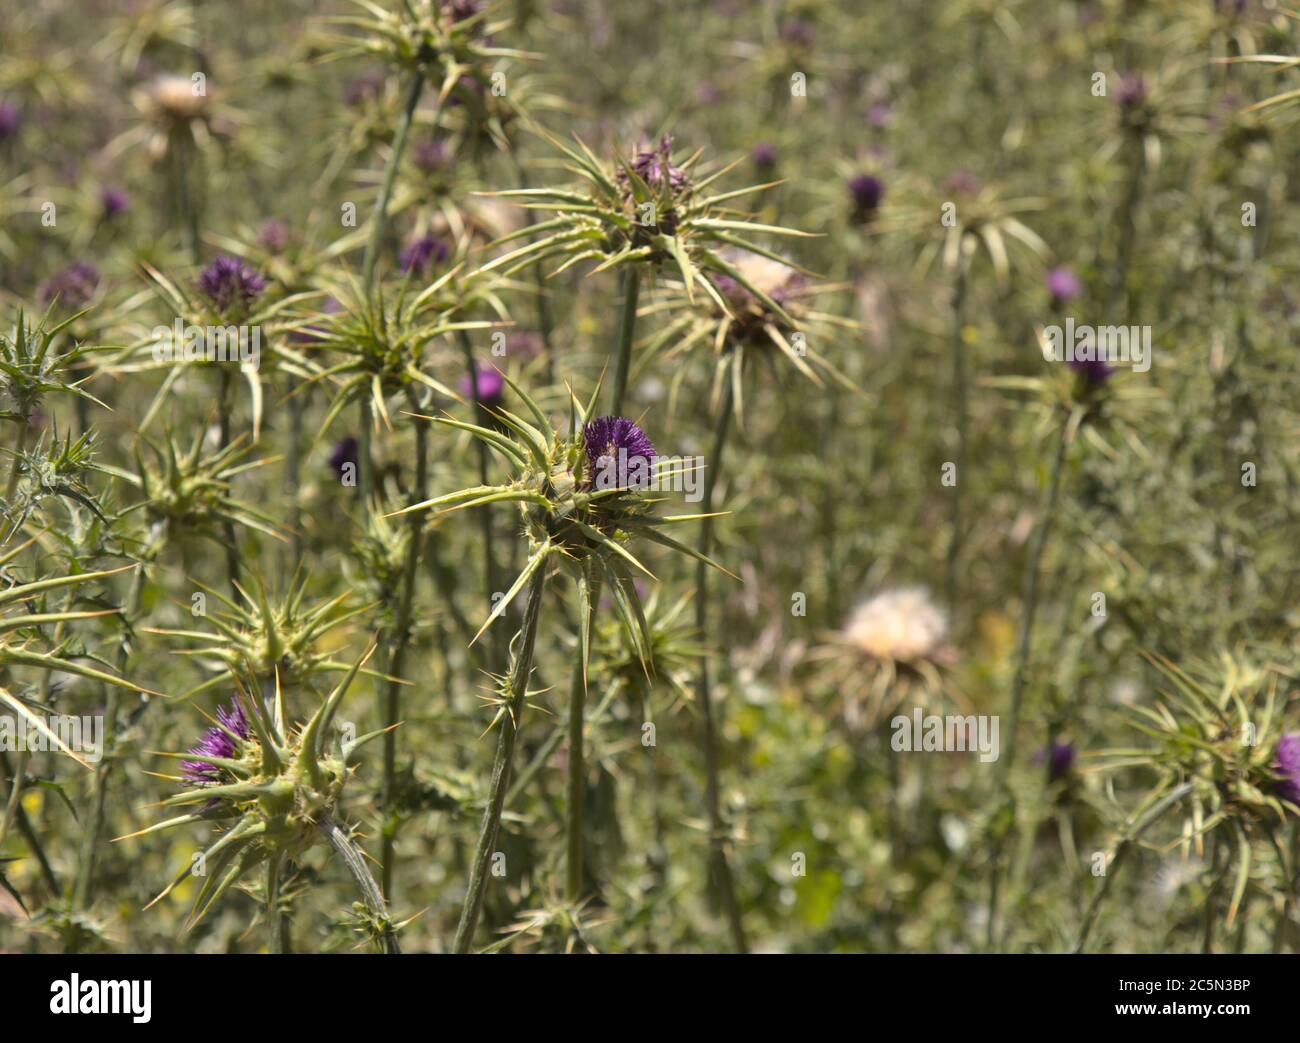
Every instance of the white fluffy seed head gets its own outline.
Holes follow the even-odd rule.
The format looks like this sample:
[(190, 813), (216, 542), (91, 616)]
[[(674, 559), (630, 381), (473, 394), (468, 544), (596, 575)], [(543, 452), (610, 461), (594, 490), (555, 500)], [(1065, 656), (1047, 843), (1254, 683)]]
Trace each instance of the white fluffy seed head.
[(917, 586), (883, 591), (860, 603), (853, 611), (843, 631), (843, 637), (846, 642), (871, 657), (905, 662), (934, 658), (943, 645), (948, 631), (947, 615), (934, 604), (926, 590)]

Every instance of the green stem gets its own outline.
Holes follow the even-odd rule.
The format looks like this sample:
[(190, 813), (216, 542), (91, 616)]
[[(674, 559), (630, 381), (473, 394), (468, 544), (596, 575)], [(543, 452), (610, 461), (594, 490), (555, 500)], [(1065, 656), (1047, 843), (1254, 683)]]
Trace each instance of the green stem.
[(489, 790), (489, 797), (483, 816), (466, 895), (454, 942), (454, 952), (467, 953), (472, 943), (483, 903), (489, 862), (495, 845), (509, 780), (512, 761), (532, 668), (533, 655), (541, 608), (547, 580), (547, 563), (542, 562), (530, 581), (528, 599), (508, 682), (506, 713), (502, 717)]
[(385, 925), (382, 936), (385, 954), (400, 954), (400, 949), (394, 932), (390, 924), (385, 900), (367, 866), (364, 857), (354, 844), (348, 834), (328, 815), (324, 815), (317, 821), (317, 826), (354, 879), (362, 899), (380, 924)]
[(1160, 818), (1166, 810), (1193, 790), (1194, 782), (1186, 782), (1169, 793), (1133, 822), (1117, 846), (1115, 853), (1106, 867), (1106, 872), (1086, 911), (1073, 951), (1077, 955), (1084, 949), (1096, 920), (1102, 902), (1111, 885), (1115, 872), (1133, 845), (1147, 828)]
[[(583, 884), (583, 809), (585, 785), (584, 737), (585, 709), (588, 681), (584, 668), (581, 638), (578, 644), (571, 688), (568, 719), (568, 773), (566, 823), (567, 856), (566, 863), (566, 898), (573, 905), (582, 898)], [(588, 581), (588, 605), (585, 620), (579, 620), (579, 625), (589, 635), (592, 631), (599, 592), (599, 582), (592, 579)]]
[(956, 479), (952, 491), (950, 509), (950, 536), (947, 557), (946, 580), (946, 597), (950, 611), (955, 611), (958, 594), (958, 580), (963, 539), (963, 488), (967, 478), (966, 468), (968, 444), (968, 406), (966, 353), (963, 337), (967, 283), (967, 272), (964, 260), (960, 260), (954, 290), (951, 337), (950, 341), (953, 405), (956, 427)]
[(25, 417), (19, 419), (12, 466), (6, 487), (5, 498), (5, 506), (12, 504), (21, 471), (22, 458), (25, 450), (29, 434), (29, 421)]
[[(477, 508), (484, 559), (483, 565), (484, 579), (490, 605), (493, 596), (500, 591), (494, 544), (494, 531), (492, 505), (485, 504)], [(482, 423), (485, 415), (477, 375), (477, 369), (472, 346), (467, 330), (459, 330), (458, 341), (461, 346), (474, 405), (475, 423)], [(488, 485), (489, 460), (490, 452), (487, 443), (480, 439), (475, 439), (477, 449), (479, 481), (481, 485)], [(502, 638), (495, 633), (492, 640), (497, 662), (504, 660), (505, 654)]]
[(621, 415), (629, 372), (631, 351), (636, 321), (636, 312), (639, 293), (640, 275), (637, 267), (631, 266), (624, 269), (622, 280), (622, 308), (617, 340), (614, 355), (614, 370), (611, 400), (611, 415)]
[[(699, 659), (697, 692), (703, 727), (703, 739), (706, 780), (706, 803), (708, 819), (711, 875), (719, 890), (734, 946), (740, 953), (748, 952), (748, 946), (727, 854), (727, 835), (721, 813), (717, 732), (711, 694), (708, 656)], [(706, 558), (712, 552), (712, 519), (707, 517), (713, 510), (715, 484), (720, 470), (732, 412), (732, 381), (728, 380), (725, 385), (717, 417), (712, 453), (706, 470), (701, 513), (705, 515), (701, 523), (699, 550)], [(701, 637), (714, 636), (710, 629), (708, 567), (699, 560), (696, 575), (696, 627)]]
[[(384, 725), (388, 730), (383, 737), (383, 808), (385, 813), (381, 855), (381, 873), (383, 892), (391, 900), (393, 893), (394, 852), (397, 826), (395, 814), (397, 724), (400, 716), (400, 685), (396, 679), (386, 682), (384, 698)], [(406, 516), (408, 539), (401, 582), (397, 616), (388, 658), (387, 673), (393, 678), (401, 678), (412, 630), (415, 584), (423, 541), (420, 536), (424, 517), (419, 511)], [(411, 503), (418, 503), (428, 498), (427, 462), (429, 424), (416, 420), (414, 429), (416, 441), (415, 480)], [(410, 405), (418, 413), (422, 408), (412, 393)]]
[(380, 192), (371, 219), (371, 227), (363, 259), (363, 283), (368, 295), (374, 284), (376, 263), (387, 222), (387, 211), (401, 158), (404, 152), (415, 110), (418, 105), (424, 84), (424, 72), (418, 69), (412, 76), (403, 111), (396, 129)]

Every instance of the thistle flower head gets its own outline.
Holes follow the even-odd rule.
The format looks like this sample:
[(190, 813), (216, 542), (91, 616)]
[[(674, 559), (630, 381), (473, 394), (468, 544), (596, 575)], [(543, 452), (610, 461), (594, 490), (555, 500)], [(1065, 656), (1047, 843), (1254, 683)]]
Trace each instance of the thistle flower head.
[[(673, 137), (665, 133), (653, 147), (639, 149), (635, 151), (629, 165), (631, 170), (650, 188), (657, 193), (666, 190), (674, 196), (687, 188), (689, 178), (686, 171), (672, 162)], [(627, 170), (619, 170), (619, 180), (630, 193), (630, 178)]]
[(1113, 95), (1116, 104), (1123, 108), (1132, 109), (1142, 104), (1148, 98), (1148, 89), (1144, 78), (1141, 73), (1127, 73), (1122, 75)]
[(842, 633), (843, 640), (872, 659), (911, 662), (934, 659), (941, 651), (949, 630), (945, 613), (936, 606), (924, 588), (913, 587), (884, 591), (859, 604), (852, 613)]
[(279, 253), (285, 249), (289, 241), (289, 225), (284, 221), (274, 217), (263, 222), (258, 229), (257, 242), (261, 248), (272, 253)]
[(1049, 781), (1054, 782), (1059, 781), (1068, 776), (1075, 762), (1076, 753), (1074, 744), (1053, 739), (1048, 745), (1038, 750), (1035, 756), (1036, 761), (1046, 765)]
[(201, 87), (186, 77), (174, 75), (163, 75), (155, 79), (145, 88), (143, 96), (143, 107), (148, 115), (157, 122), (170, 129), (180, 129), (194, 122), (206, 119), (210, 111), (210, 100), (205, 82)]
[(776, 166), (779, 154), (775, 145), (766, 141), (755, 144), (751, 152), (751, 160), (760, 171), (769, 171)]
[(359, 442), (355, 436), (347, 435), (335, 442), (331, 450), (328, 460), (329, 465), (339, 477), (343, 476), (344, 468), (350, 463), (355, 469), (358, 461)]
[(63, 306), (74, 311), (82, 309), (93, 299), (100, 282), (100, 273), (97, 267), (91, 263), (82, 261), (72, 264), (44, 282), (38, 289), (38, 297), (43, 304), (49, 305), (56, 300)]
[(130, 197), (123, 189), (109, 185), (105, 185), (100, 189), (99, 198), (103, 215), (110, 218), (121, 214), (128, 210), (131, 202)]
[[(236, 760), (242, 743), (251, 737), (251, 729), (242, 705), (236, 700), (232, 700), (229, 709), (222, 707), (217, 708), (217, 724), (207, 729), (196, 746), (192, 747), (189, 752), (206, 758)], [(219, 783), (227, 773), (223, 768), (208, 761), (189, 760), (181, 762), (181, 774), (186, 781), (196, 785)]]
[(241, 317), (247, 314), (253, 304), (266, 288), (266, 282), (255, 269), (240, 259), (226, 255), (220, 255), (201, 272), (197, 281), (198, 288), (206, 297), (217, 313), (224, 317)]
[(478, 401), (482, 406), (491, 408), (500, 405), (503, 400), (505, 384), (501, 372), (494, 367), (476, 362), (473, 383), (467, 375), (460, 382), (460, 391), (466, 399)]
[(1100, 389), (1108, 383), (1115, 371), (1113, 367), (1103, 360), (1099, 359), (1086, 360), (1077, 358), (1068, 360), (1067, 364), (1078, 376), (1082, 390), (1086, 392)]
[(430, 234), (425, 234), (411, 241), (402, 251), (398, 259), (402, 272), (419, 276), (427, 274), (432, 265), (445, 263), (451, 252), (449, 245), (444, 241)]
[(618, 416), (602, 416), (591, 419), (583, 428), (583, 441), (588, 469), (586, 481), (590, 484), (597, 484), (601, 475), (609, 474), (611, 467), (643, 474), (647, 480), (656, 455), (654, 447), (647, 435), (631, 420)]
[(22, 123), (21, 111), (16, 104), (6, 100), (0, 100), (0, 141), (8, 140), (16, 135)]
[(1285, 733), (1279, 740), (1272, 765), (1273, 770), (1278, 777), (1277, 790), (1280, 796), (1294, 804), (1300, 805), (1300, 732)]
[(860, 219), (870, 218), (876, 212), (885, 195), (885, 187), (883, 181), (874, 175), (863, 173), (853, 176), (847, 183), (847, 189), (855, 215)]
[(1061, 266), (1051, 268), (1046, 277), (1046, 285), (1053, 304), (1057, 306), (1066, 303), (1078, 297), (1082, 290), (1082, 286), (1078, 278), (1071, 269)]

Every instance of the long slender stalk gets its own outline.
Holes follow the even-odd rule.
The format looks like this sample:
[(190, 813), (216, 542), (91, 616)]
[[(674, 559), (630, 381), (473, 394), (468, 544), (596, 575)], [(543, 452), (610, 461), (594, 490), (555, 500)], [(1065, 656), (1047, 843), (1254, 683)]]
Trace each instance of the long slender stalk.
[[(585, 708), (588, 682), (583, 660), (583, 641), (579, 639), (570, 694), (568, 721), (568, 773), (566, 823), (566, 898), (571, 903), (577, 903), (582, 898), (583, 882), (583, 807), (586, 782), (584, 752)], [(578, 621), (587, 634), (591, 634), (599, 593), (599, 582), (588, 578), (588, 589), (586, 618)]]
[[(549, 292), (546, 286), (545, 275), (542, 262), (538, 261), (531, 266), (537, 294), (536, 307), (538, 327), (544, 350), (544, 382), (549, 385), (554, 381), (554, 357), (552, 349), (552, 339), (553, 321), (551, 314)], [(512, 149), (510, 153), (513, 163), (518, 187), (525, 190), (529, 188), (530, 184), (516, 150)], [(536, 215), (532, 209), (524, 209), (524, 220), (529, 227), (536, 223)]]
[(617, 340), (614, 351), (614, 372), (611, 393), (611, 415), (621, 415), (630, 366), (631, 348), (634, 336), (640, 280), (639, 269), (633, 265), (624, 269), (622, 277), (622, 308)]
[[(484, 556), (483, 568), (484, 580), (490, 601), (494, 594), (500, 591), (494, 544), (494, 531), (492, 505), (484, 504), (476, 508), (479, 518), (481, 542)], [(471, 342), (467, 331), (461, 329), (458, 333), (458, 341), (461, 347), (474, 406), (475, 422), (481, 424), (484, 410), (479, 384), (477, 367)], [(489, 484), (488, 476), (490, 451), (486, 442), (476, 438), (479, 479), (481, 485)], [(501, 638), (494, 633), (492, 643), (498, 663), (504, 660), (505, 652)]]
[[(371, 226), (362, 262), (363, 282), (368, 299), (374, 286), (377, 261), (387, 224), (387, 212), (397, 173), (425, 82), (423, 71), (417, 70), (412, 75), (404, 107), (396, 129), (380, 190), (371, 218)], [(358, 487), (363, 506), (368, 508), (373, 488), (371, 445), (372, 428), (369, 389), (364, 387), (359, 397), (358, 472)]]
[[(352, 876), (363, 901), (379, 922), (388, 925), (388, 911), (383, 895), (365, 863), (364, 857), (353, 843), (349, 835), (329, 815), (323, 815), (316, 825), (323, 834)], [(394, 932), (388, 926), (383, 935), (385, 954), (400, 954), (400, 949)]]
[(483, 816), (466, 895), (454, 942), (454, 952), (461, 953), (469, 952), (480, 915), (486, 886), (488, 865), (496, 840), (508, 785), (519, 726), (524, 708), (542, 602), (547, 580), (547, 563), (542, 563), (530, 581), (527, 603), (508, 680), (508, 705), (501, 721), (489, 790), (489, 797)]
[(951, 356), (953, 408), (956, 431), (956, 479), (951, 491), (950, 514), (950, 532), (946, 571), (946, 598), (950, 610), (954, 612), (959, 590), (958, 580), (963, 539), (963, 489), (968, 477), (966, 468), (968, 444), (968, 408), (966, 350), (963, 338), (967, 289), (967, 272), (965, 260), (960, 259), (954, 288), (950, 348)]
[[(709, 859), (711, 875), (720, 892), (734, 947), (740, 952), (748, 952), (748, 946), (726, 849), (727, 836), (721, 813), (717, 732), (711, 694), (708, 656), (702, 656), (699, 661), (697, 693), (703, 726), (703, 739), (706, 780), (706, 804), (709, 826)], [(717, 417), (712, 452), (705, 475), (699, 548), (706, 558), (712, 551), (712, 519), (706, 516), (713, 512), (714, 493), (728, 434), (732, 410), (732, 382), (728, 380), (725, 385)], [(708, 567), (702, 562), (697, 562), (696, 585), (696, 625), (701, 638), (710, 634)]]
[[(95, 771), (95, 789), (90, 814), (84, 829), (72, 894), (73, 907), (77, 909), (87, 908), (93, 897), (94, 871), (99, 839), (102, 832), (109, 779), (115, 757), (113, 747), (116, 740), (116, 721), (120, 703), (120, 689), (111, 685), (106, 697), (103, 745)], [(165, 539), (165, 522), (158, 520), (151, 525), (139, 566), (134, 571), (123, 621), (124, 633), (118, 648), (117, 665), (119, 673), (123, 674), (131, 656), (130, 629), (138, 619), (141, 611), (148, 564), (157, 558)]]
[[(400, 714), (400, 686), (397, 680), (403, 672), (412, 629), (415, 584), (423, 541), (421, 537), (422, 516), (418, 511), (406, 516), (408, 539), (399, 595), (398, 610), (387, 663), (387, 673), (394, 679), (386, 682), (383, 709), (385, 727), (389, 729), (383, 737), (383, 783), (382, 798), (385, 815), (381, 853), (381, 875), (383, 892), (391, 901), (397, 822), (393, 814), (396, 785), (396, 761), (397, 725)], [(416, 448), (414, 489), (410, 503), (418, 503), (428, 498), (428, 423), (415, 421)], [(421, 407), (412, 394), (411, 408), (418, 412)]]
[[(1023, 582), (1022, 599), (1022, 620), (1019, 634), (1005, 742), (1006, 748), (998, 763), (998, 783), (1005, 796), (1010, 800), (1010, 792), (1007, 785), (1018, 747), (1016, 741), (1025, 687), (1027, 683), (1034, 625), (1037, 612), (1039, 570), (1058, 501), (1060, 484), (1069, 445), (1069, 435), (1072, 428), (1071, 417), (1067, 417), (1061, 424), (1040, 520), (1030, 544)], [(992, 852), (988, 914), (986, 927), (987, 947), (991, 950), (996, 947), (998, 939), (998, 916), (1003, 868), (1004, 835), (996, 843)]]
[(18, 423), (18, 431), (15, 443), (13, 460), (6, 488), (4, 500), (6, 506), (12, 503), (21, 471), (22, 459), (26, 446), (29, 433), (29, 422), (27, 418), (21, 418)]
[(1166, 810), (1194, 789), (1194, 782), (1186, 782), (1169, 793), (1133, 822), (1120, 841), (1113, 856), (1106, 868), (1106, 872), (1085, 913), (1073, 951), (1074, 955), (1081, 953), (1089, 938), (1102, 902), (1111, 885), (1116, 871), (1133, 845), (1141, 836), (1144, 831), (1161, 817)]

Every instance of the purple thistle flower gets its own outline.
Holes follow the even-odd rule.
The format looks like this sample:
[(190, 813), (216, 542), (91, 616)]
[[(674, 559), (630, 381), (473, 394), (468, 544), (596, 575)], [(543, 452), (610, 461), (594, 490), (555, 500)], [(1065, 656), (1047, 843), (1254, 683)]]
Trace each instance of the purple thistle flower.
[(1139, 73), (1132, 73), (1122, 75), (1114, 93), (1115, 102), (1123, 108), (1135, 108), (1147, 99), (1147, 88), (1143, 76)]
[(1074, 299), (1081, 293), (1082, 287), (1078, 278), (1068, 267), (1061, 266), (1051, 269), (1046, 275), (1046, 285), (1054, 306), (1058, 306)]
[(59, 303), (75, 311), (81, 309), (93, 298), (100, 281), (100, 273), (96, 266), (88, 262), (76, 262), (56, 274), (44, 282), (38, 289), (38, 295), (41, 303), (48, 305), (57, 298)]
[[(235, 759), (241, 741), (250, 738), (251, 729), (243, 708), (236, 700), (232, 700), (229, 710), (218, 706), (217, 715), (219, 725), (207, 729), (196, 746), (192, 747), (188, 752), (202, 756), (225, 759)], [(187, 782), (198, 785), (217, 783), (221, 780), (222, 768), (203, 761), (181, 761), (181, 775)]]
[(483, 5), (481, 0), (443, 0), (442, 7), (450, 16), (453, 23), (465, 20), (472, 17), (480, 12)]
[(0, 141), (7, 140), (16, 134), (22, 123), (21, 113), (17, 105), (8, 101), (0, 100)]
[(815, 32), (813, 24), (806, 19), (796, 17), (787, 19), (780, 24), (778, 31), (780, 38), (787, 43), (799, 47), (810, 47), (814, 44)]
[(883, 199), (885, 190), (883, 181), (871, 174), (861, 174), (853, 177), (846, 184), (855, 212), (861, 217), (869, 217), (875, 212)]
[(197, 284), (220, 314), (247, 312), (255, 300), (265, 290), (266, 282), (252, 267), (242, 260), (226, 255), (218, 257), (200, 273)]
[(593, 484), (598, 472), (607, 472), (610, 467), (616, 467), (617, 482), (610, 487), (626, 488), (630, 485), (625, 469), (633, 473), (642, 471), (647, 477), (656, 455), (655, 448), (645, 433), (632, 420), (619, 416), (595, 417), (584, 426), (583, 433), (585, 453), (587, 460), (587, 484)]
[(350, 107), (356, 107), (369, 100), (376, 99), (382, 94), (384, 85), (384, 77), (376, 72), (369, 72), (355, 78), (345, 86), (343, 95), (345, 104)]
[(1115, 371), (1108, 363), (1100, 359), (1087, 360), (1075, 358), (1067, 361), (1067, 365), (1078, 374), (1087, 388), (1091, 389), (1103, 386), (1107, 383)]
[(426, 174), (434, 174), (444, 170), (449, 166), (450, 155), (446, 142), (440, 139), (430, 139), (421, 141), (414, 145), (411, 151), (412, 161), (416, 168)]
[(776, 166), (778, 155), (776, 146), (769, 142), (759, 142), (754, 147), (751, 153), (752, 162), (761, 170), (768, 171)]
[(966, 169), (958, 169), (952, 173), (944, 184), (944, 190), (960, 195), (972, 196), (978, 193), (981, 187), (979, 180)]
[(335, 471), (339, 478), (342, 478), (345, 466), (351, 464), (355, 469), (359, 458), (359, 443), (356, 437), (348, 435), (335, 442), (328, 459), (330, 467)]
[(460, 380), (460, 392), (468, 399), (472, 399), (476, 389), (479, 403), (485, 407), (494, 407), (500, 404), (503, 398), (505, 383), (502, 374), (494, 367), (481, 363), (475, 363), (475, 377), (473, 386), (468, 375)]
[[(679, 192), (687, 184), (687, 173), (670, 162), (673, 139), (671, 135), (664, 134), (655, 148), (636, 152), (630, 165), (637, 175), (652, 189), (659, 189), (666, 184), (673, 193)], [(620, 169), (619, 174), (620, 180), (626, 181), (626, 174)]]
[(1046, 763), (1050, 782), (1059, 781), (1069, 775), (1074, 763), (1076, 754), (1073, 743), (1052, 740), (1047, 747), (1041, 748), (1036, 752), (1035, 759), (1037, 763)]
[(449, 248), (445, 242), (431, 235), (426, 234), (414, 240), (402, 250), (398, 260), (403, 273), (419, 275), (425, 274), (431, 262), (440, 263), (446, 261), (450, 254)]
[(287, 223), (279, 219), (269, 219), (261, 224), (258, 234), (258, 244), (269, 252), (278, 253), (284, 250), (288, 243), (289, 231)]
[(867, 115), (868, 122), (874, 129), (885, 129), (892, 121), (892, 109), (887, 103), (879, 102), (870, 106)]
[(1277, 786), (1278, 793), (1284, 798), (1295, 804), (1300, 804), (1300, 732), (1285, 733), (1278, 742), (1273, 763), (1273, 769), (1280, 777)]
[(103, 214), (107, 218), (115, 217), (129, 209), (131, 201), (129, 195), (122, 189), (114, 186), (106, 185), (101, 187), (99, 198)]

